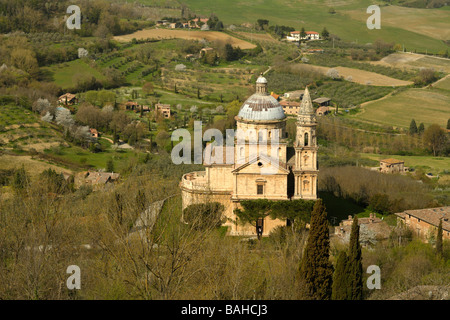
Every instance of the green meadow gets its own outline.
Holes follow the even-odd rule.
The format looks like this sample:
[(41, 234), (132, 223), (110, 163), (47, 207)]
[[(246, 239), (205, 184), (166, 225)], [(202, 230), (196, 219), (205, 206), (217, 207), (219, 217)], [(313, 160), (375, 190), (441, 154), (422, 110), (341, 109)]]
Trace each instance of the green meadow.
[(105, 77), (96, 69), (88, 65), (85, 61), (81, 59), (77, 59), (72, 61), (53, 65), (49, 67), (42, 67), (43, 71), (50, 80), (55, 82), (56, 84), (64, 89), (74, 87), (75, 85), (74, 80), (75, 82), (76, 75), (89, 75), (94, 77), (99, 80), (104, 80)]
[[(241, 24), (245, 22), (255, 23), (259, 19), (268, 19), (270, 24), (288, 25), (298, 29), (304, 26), (306, 30), (312, 30), (320, 32), (326, 26), (330, 33), (338, 35), (341, 39), (363, 43), (373, 43), (376, 39), (403, 44), (408, 51), (438, 52), (449, 48), (441, 40), (413, 31), (415, 26), (414, 20), (427, 14), (428, 10), (416, 9), (409, 22), (408, 17), (402, 19), (405, 23), (393, 25), (383, 24), (383, 6), (381, 10), (381, 29), (369, 30), (366, 25), (366, 20), (371, 15), (366, 13), (367, 7), (374, 4), (384, 5), (385, 2), (366, 0), (346, 0), (335, 2), (324, 0), (315, 1), (275, 0), (258, 0), (254, 1), (244, 0), (191, 0), (183, 2), (195, 12), (207, 16), (214, 12), (225, 24)], [(438, 19), (426, 21), (430, 24), (436, 23), (440, 25), (448, 20), (441, 14)], [(336, 14), (328, 13), (331, 7), (335, 8)]]

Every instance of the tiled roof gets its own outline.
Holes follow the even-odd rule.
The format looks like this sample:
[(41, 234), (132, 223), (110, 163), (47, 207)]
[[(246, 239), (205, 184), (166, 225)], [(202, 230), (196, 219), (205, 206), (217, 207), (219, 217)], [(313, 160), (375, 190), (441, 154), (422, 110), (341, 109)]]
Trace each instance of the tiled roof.
[(322, 103), (332, 100), (329, 98), (325, 97), (321, 97), (319, 98), (315, 98), (317, 99), (313, 100), (313, 102), (318, 103), (320, 103), (318, 104)]
[(410, 215), (420, 219), (434, 226), (438, 227), (439, 223), (441, 219), (443, 220), (442, 224), (442, 228), (447, 231), (450, 231), (450, 221), (449, 223), (450, 215), (450, 206), (442, 207), (432, 208), (413, 210), (407, 210), (400, 213), (396, 213), (397, 216), (404, 219), (406, 218), (406, 215)]
[(284, 107), (300, 107), (300, 102), (298, 101), (284, 100), (282, 100), (278, 103)]
[(396, 159), (391, 158), (387, 158), (389, 159), (380, 160), (380, 162), (388, 163), (389, 164), (393, 164), (404, 163), (404, 161)]

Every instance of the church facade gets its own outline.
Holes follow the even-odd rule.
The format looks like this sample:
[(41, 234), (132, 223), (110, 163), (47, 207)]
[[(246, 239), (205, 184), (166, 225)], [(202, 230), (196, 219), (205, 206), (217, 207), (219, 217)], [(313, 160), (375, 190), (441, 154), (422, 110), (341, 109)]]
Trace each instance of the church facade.
[[(296, 136), (292, 147), (288, 145), (288, 138), (286, 130), (286, 116), (281, 105), (267, 91), (267, 80), (261, 75), (256, 82), (256, 92), (245, 101), (236, 117), (237, 131), (243, 135), (235, 137), (234, 146), (212, 146), (209, 154), (205, 155), (204, 163), (205, 171), (191, 172), (183, 175), (180, 185), (182, 193), (183, 210), (188, 206), (195, 203), (218, 202), (224, 205), (227, 221), (223, 224), (229, 227), (229, 235), (256, 235), (256, 226), (242, 225), (236, 222), (235, 209), (240, 208), (240, 201), (256, 199), (281, 200), (288, 201), (292, 199), (317, 199), (318, 163), (317, 159), (316, 118), (308, 89), (306, 88), (296, 122)], [(275, 227), (286, 225), (287, 221), (266, 217), (262, 222), (262, 235), (267, 236)], [(224, 161), (212, 162), (210, 156), (217, 154), (223, 155)], [(234, 161), (225, 161), (225, 157), (230, 158)]]

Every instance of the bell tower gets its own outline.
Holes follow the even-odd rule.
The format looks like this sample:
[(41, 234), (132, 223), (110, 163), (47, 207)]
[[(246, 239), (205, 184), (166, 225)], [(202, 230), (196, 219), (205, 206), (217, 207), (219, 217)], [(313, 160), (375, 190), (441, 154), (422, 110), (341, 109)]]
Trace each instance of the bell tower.
[(295, 152), (295, 166), (293, 171), (295, 179), (295, 189), (293, 199), (317, 199), (318, 162), (317, 157), (317, 152), (318, 148), (317, 144), (316, 131), (317, 123), (315, 114), (308, 88), (306, 87), (297, 118), (296, 138), (294, 146)]

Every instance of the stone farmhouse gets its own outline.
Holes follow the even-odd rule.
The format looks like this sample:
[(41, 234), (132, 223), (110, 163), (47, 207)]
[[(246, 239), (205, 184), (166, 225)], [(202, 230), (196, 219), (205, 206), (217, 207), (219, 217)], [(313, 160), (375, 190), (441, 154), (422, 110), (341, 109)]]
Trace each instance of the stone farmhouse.
[(300, 109), (300, 101), (282, 100), (281, 99), (280, 104), (283, 108), (283, 112), (284, 111), (286, 115), (297, 115)]
[(403, 173), (408, 171), (408, 167), (404, 167), (404, 161), (391, 158), (388, 159), (380, 160), (380, 164), (379, 171), (383, 173)]
[[(224, 216), (229, 219), (223, 224), (228, 227), (229, 235), (257, 235), (255, 226), (237, 224), (234, 209), (241, 208), (240, 202), (244, 200), (261, 199), (289, 201), (291, 199), (317, 199), (318, 162), (317, 158), (316, 117), (307, 87), (297, 116), (295, 141), (293, 147), (287, 147), (286, 116), (280, 103), (267, 92), (267, 80), (261, 75), (256, 82), (256, 92), (245, 101), (236, 117), (237, 129), (245, 133), (245, 140), (236, 139), (233, 147), (220, 146), (210, 146), (210, 152), (206, 152), (204, 161), (205, 171), (191, 172), (183, 175), (180, 185), (182, 193), (182, 205), (183, 209), (192, 204), (210, 202), (218, 202), (224, 205), (225, 209)], [(266, 217), (261, 221), (262, 235), (267, 236), (275, 227), (288, 224), (288, 220), (273, 219)], [(233, 161), (215, 161), (221, 155)], [(257, 136), (259, 142), (268, 143), (265, 151), (260, 143), (255, 143)]]
[[(388, 238), (391, 231), (391, 229), (385, 221), (379, 218), (377, 218), (375, 213), (370, 213), (369, 218), (358, 218), (358, 224), (360, 227), (360, 241), (362, 245), (366, 245), (375, 243), (376, 241), (383, 240)], [(353, 223), (353, 219), (350, 214), (347, 219), (340, 222), (339, 226), (335, 227), (335, 231), (334, 235), (342, 239), (344, 243), (349, 242), (350, 238), (351, 230)]]
[(449, 220), (450, 216), (450, 206), (445, 207), (429, 208), (424, 209), (412, 210), (408, 210), (398, 213), (394, 213), (397, 217), (397, 221), (404, 224), (408, 227), (411, 228), (415, 235), (425, 240), (427, 240), (430, 235), (436, 235), (437, 229), (441, 219), (442, 221), (443, 239), (450, 239), (450, 224)]
[(64, 93), (66, 94), (60, 96), (58, 99), (58, 103), (64, 105), (72, 105), (78, 103), (78, 100), (75, 94), (68, 93)]
[(162, 114), (164, 118), (170, 118), (171, 116), (170, 104), (164, 104), (159, 103), (155, 104), (155, 113), (160, 113)]

